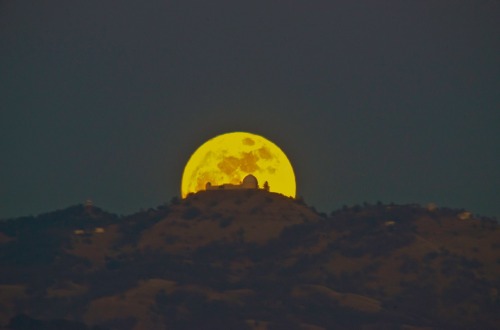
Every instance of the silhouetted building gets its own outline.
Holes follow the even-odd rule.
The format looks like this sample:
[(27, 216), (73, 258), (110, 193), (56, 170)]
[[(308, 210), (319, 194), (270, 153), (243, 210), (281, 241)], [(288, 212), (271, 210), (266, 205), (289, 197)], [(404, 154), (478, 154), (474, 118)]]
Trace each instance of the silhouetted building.
[(239, 185), (229, 184), (224, 184), (216, 186), (212, 185), (209, 181), (206, 185), (206, 190), (228, 190), (249, 189), (258, 189), (259, 187), (257, 178), (251, 174), (248, 174)]

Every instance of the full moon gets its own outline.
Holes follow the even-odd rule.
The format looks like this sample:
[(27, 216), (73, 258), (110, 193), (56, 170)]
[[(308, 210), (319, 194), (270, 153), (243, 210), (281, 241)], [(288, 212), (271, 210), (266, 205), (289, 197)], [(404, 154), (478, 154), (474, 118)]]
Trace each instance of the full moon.
[(184, 199), (190, 193), (195, 193), (205, 189), (207, 182), (214, 186), (226, 184), (239, 185), (246, 176), (251, 174), (257, 178), (260, 188), (266, 181), (269, 187), (269, 191), (278, 193), (295, 198), (296, 192), (296, 184), (294, 172), (291, 164), (284, 152), (276, 145), (262, 136), (245, 132), (233, 132), (216, 136), (203, 144), (192, 154), (185, 167), (182, 178), (181, 189), (181, 194)]

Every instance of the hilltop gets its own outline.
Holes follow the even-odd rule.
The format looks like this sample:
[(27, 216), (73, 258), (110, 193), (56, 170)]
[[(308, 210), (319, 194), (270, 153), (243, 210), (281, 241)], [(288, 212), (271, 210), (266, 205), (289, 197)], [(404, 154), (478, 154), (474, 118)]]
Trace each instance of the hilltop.
[(0, 326), (21, 329), (31, 322), (50, 330), (63, 323), (69, 328), (120, 329), (408, 329), (493, 329), (499, 327), (500, 287), (500, 231), (495, 219), (479, 218), (461, 210), (425, 208), (418, 205), (368, 205), (344, 208), (327, 215), (318, 213), (302, 201), (259, 190), (205, 191), (122, 218), (97, 208), (80, 205), (35, 217), (14, 219), (0, 223)]

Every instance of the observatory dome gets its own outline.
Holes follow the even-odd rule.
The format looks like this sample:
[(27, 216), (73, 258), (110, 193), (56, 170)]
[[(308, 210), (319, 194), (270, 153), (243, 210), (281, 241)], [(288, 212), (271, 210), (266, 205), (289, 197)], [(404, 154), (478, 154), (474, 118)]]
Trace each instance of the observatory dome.
[(254, 175), (250, 174), (243, 179), (241, 186), (243, 188), (258, 188), (258, 181), (256, 177)]

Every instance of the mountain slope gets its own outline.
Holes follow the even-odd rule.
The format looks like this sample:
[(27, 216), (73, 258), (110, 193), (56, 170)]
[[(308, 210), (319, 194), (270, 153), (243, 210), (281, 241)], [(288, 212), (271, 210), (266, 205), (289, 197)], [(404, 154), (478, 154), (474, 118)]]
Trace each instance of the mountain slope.
[(222, 328), (255, 329), (364, 329), (399, 327), (448, 329), (497, 328), (500, 324), (498, 291), (500, 286), (500, 230), (493, 219), (480, 219), (462, 211), (443, 209), (428, 210), (416, 205), (382, 205), (346, 208), (327, 216), (319, 214), (303, 203), (277, 194), (250, 190), (246, 191), (205, 191), (155, 209), (120, 218), (94, 208), (75, 207), (36, 218), (14, 220), (0, 224), (0, 311), (0, 324), (6, 325), (13, 316), (22, 313), (40, 320), (63, 319), (99, 326), (103, 329), (218, 329)]

